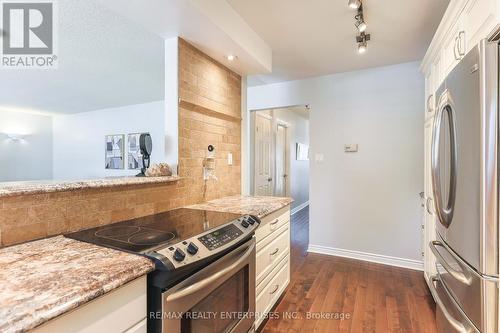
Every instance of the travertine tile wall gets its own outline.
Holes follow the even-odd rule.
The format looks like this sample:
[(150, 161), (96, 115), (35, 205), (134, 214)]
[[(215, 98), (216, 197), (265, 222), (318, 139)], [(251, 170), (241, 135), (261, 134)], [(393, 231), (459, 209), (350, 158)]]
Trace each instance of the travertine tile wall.
[[(148, 215), (207, 200), (240, 193), (241, 175), (240, 113), (241, 101), (241, 81), (240, 77), (181, 39), (179, 45), (179, 96), (181, 100), (179, 108), (179, 175), (183, 178), (177, 182), (158, 185), (125, 186), (108, 189), (84, 190), (0, 198), (0, 247), (7, 246), (27, 241)], [(206, 155), (206, 149), (209, 144), (216, 146), (216, 175), (218, 180), (203, 181), (203, 162)], [(227, 165), (227, 153), (233, 154), (233, 165)]]

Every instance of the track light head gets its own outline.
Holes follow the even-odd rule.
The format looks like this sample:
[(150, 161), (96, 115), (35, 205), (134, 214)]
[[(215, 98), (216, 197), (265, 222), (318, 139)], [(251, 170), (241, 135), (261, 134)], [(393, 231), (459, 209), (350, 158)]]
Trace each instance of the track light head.
[(367, 26), (363, 19), (361, 18), (356, 21), (355, 25), (359, 32), (361, 33), (365, 31), (366, 31)]
[(365, 42), (360, 42), (362, 43), (358, 43), (358, 53), (361, 54), (365, 53), (367, 48), (367, 43)]
[(361, 5), (361, 1), (359, 0), (349, 0), (348, 2), (348, 6), (352, 9), (358, 9)]
[(356, 41), (358, 44), (358, 53), (362, 54), (366, 52), (367, 48), (367, 41), (371, 38), (370, 34), (366, 34), (363, 32), (358, 36), (356, 36)]

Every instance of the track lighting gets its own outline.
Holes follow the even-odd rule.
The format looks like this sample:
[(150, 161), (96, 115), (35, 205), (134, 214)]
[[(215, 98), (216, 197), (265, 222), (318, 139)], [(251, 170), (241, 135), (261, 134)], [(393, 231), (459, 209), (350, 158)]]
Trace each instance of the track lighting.
[(370, 40), (370, 34), (366, 34), (363, 32), (358, 36), (357, 35), (356, 40), (358, 44), (358, 53), (362, 54), (366, 52), (367, 48), (367, 41)]
[(357, 9), (357, 13), (355, 16), (355, 26), (360, 34), (356, 36), (356, 40), (358, 47), (358, 53), (361, 54), (365, 53), (367, 49), (367, 41), (370, 40), (370, 34), (365, 34), (366, 28), (367, 30), (367, 25), (364, 19), (363, 10), (363, 6), (361, 0), (348, 0), (348, 6), (353, 9)]
[(348, 6), (353, 9), (358, 9), (361, 5), (361, 1), (359, 0), (349, 0), (348, 2)]

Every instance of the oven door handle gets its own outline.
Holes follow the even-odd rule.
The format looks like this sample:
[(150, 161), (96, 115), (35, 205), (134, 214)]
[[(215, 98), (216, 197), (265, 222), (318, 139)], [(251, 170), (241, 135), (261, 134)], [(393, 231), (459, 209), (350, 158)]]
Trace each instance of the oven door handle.
[(235, 269), (243, 263), (249, 259), (247, 258), (251, 255), (255, 248), (255, 242), (252, 241), (251, 243), (242, 255), (236, 260), (228, 266), (207, 278), (191, 285), (176, 292), (168, 296), (168, 301), (174, 301), (185, 297), (198, 292), (206, 288), (219, 279), (226, 275), (231, 273)]

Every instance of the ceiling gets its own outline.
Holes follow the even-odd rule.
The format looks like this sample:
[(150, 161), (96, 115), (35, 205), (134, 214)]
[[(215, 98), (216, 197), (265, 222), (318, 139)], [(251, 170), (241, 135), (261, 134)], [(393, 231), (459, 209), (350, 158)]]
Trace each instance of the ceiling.
[(159, 36), (104, 7), (93, 0), (59, 0), (58, 5), (58, 51), (56, 52), (59, 62), (57, 69), (43, 70), (2, 70), (0, 77), (0, 110), (56, 114), (68, 114), (155, 101), (164, 100), (164, 75), (164, 40)]
[(355, 11), (347, 7), (347, 0), (232, 0), (226, 0), (249, 25), (273, 50), (273, 74), (253, 76), (249, 78), (249, 85), (257, 85), (362, 69), (419, 60), (422, 59), (436, 29), (447, 7), (449, 0), (404, 0), (400, 1), (390, 0), (363, 0), (364, 14), (372, 40), (368, 44), (367, 53), (358, 56), (355, 40), (357, 30), (354, 26)]
[[(96, 0), (103, 5), (124, 17), (143, 26), (150, 31), (154, 32), (165, 39), (180, 36), (211, 57), (239, 74), (244, 75), (270, 73), (272, 64), (272, 53), (270, 48), (248, 25), (225, 0)], [(226, 57), (231, 54), (238, 57), (237, 61), (228, 61)]]

